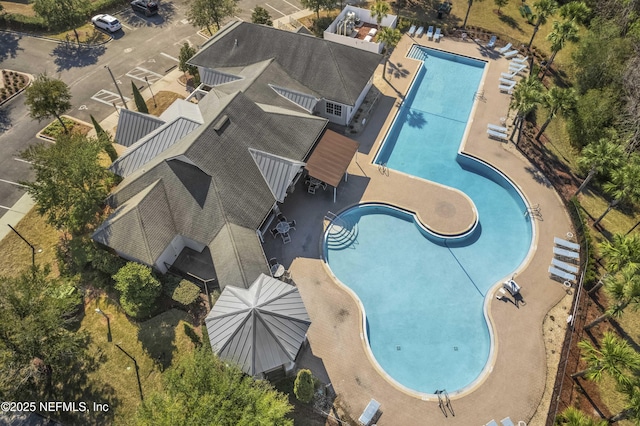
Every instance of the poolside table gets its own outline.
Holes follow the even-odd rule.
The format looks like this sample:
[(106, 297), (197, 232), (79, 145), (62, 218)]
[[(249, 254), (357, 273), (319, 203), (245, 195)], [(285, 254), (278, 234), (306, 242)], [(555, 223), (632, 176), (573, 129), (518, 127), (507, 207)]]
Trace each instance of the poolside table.
[(285, 267), (281, 264), (277, 263), (271, 267), (271, 272), (273, 277), (275, 278), (279, 278), (283, 276), (285, 272)]
[(284, 221), (280, 221), (276, 226), (276, 230), (281, 234), (285, 234), (289, 232), (290, 228), (290, 224), (288, 222)]

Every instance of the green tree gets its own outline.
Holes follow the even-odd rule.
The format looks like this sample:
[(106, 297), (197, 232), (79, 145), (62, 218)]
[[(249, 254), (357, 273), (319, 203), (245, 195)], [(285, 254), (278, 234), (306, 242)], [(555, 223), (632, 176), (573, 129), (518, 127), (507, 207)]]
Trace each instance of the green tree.
[(371, 16), (375, 18), (377, 23), (378, 30), (380, 30), (382, 20), (386, 17), (390, 11), (390, 7), (386, 1), (380, 0), (376, 0), (374, 4), (371, 6), (370, 10)]
[(594, 226), (598, 225), (603, 218), (615, 207), (622, 202), (635, 202), (640, 200), (640, 187), (637, 182), (640, 182), (640, 154), (634, 154), (622, 167), (612, 170), (610, 181), (604, 183), (603, 186), (604, 191), (613, 198), (609, 203), (604, 213), (594, 222)]
[(603, 334), (599, 347), (594, 346), (590, 341), (584, 340), (578, 343), (582, 355), (582, 359), (586, 362), (587, 368), (581, 371), (575, 373), (570, 377), (575, 378), (580, 377), (595, 381), (601, 381), (603, 374), (607, 374), (619, 384), (631, 384), (633, 379), (633, 372), (640, 370), (640, 356), (626, 341), (619, 338), (612, 332), (608, 331)]
[(559, 15), (564, 19), (573, 21), (580, 25), (584, 25), (588, 22), (591, 15), (591, 10), (584, 2), (580, 1), (573, 1), (562, 5), (559, 9)]
[(571, 139), (571, 142), (579, 148), (598, 141), (604, 138), (610, 138), (615, 129), (614, 127), (618, 121), (622, 114), (621, 109), (621, 92), (610, 86), (599, 89), (591, 89), (577, 98), (575, 114), (571, 114), (567, 123), (567, 129)]
[(131, 81), (133, 95), (137, 110), (138, 110), (138, 112), (149, 114), (148, 108), (145, 101), (136, 85), (135, 85), (133, 81)]
[(38, 214), (46, 217), (47, 222), (56, 228), (64, 228), (74, 236), (83, 233), (88, 225), (93, 225), (99, 221), (98, 213), (113, 184), (113, 174), (104, 168), (99, 162), (99, 155), (104, 146), (95, 139), (76, 134), (67, 134), (59, 137), (55, 144), (38, 144), (30, 147), (20, 156), (31, 163), (31, 167), (35, 172), (35, 181), (22, 183), (27, 186), (27, 191), (36, 202)]
[(252, 14), (252, 22), (257, 24), (261, 24), (269, 26), (272, 26), (273, 24), (271, 17), (268, 11), (264, 8), (260, 6), (256, 6)]
[(562, 116), (566, 116), (575, 110), (577, 100), (575, 90), (571, 88), (563, 89), (555, 86), (548, 90), (542, 98), (542, 102), (548, 113), (547, 117), (536, 136), (535, 139), (538, 141), (552, 120), (558, 113)]
[(34, 0), (33, 9), (46, 23), (50, 30), (59, 31), (72, 27), (78, 44), (80, 44), (79, 35), (76, 28), (85, 23), (88, 12), (87, 2), (82, 0)]
[(389, 27), (383, 27), (378, 34), (378, 41), (384, 43), (385, 49), (384, 58), (383, 79), (386, 79), (386, 73), (385, 73), (389, 57), (392, 51), (399, 42), (402, 36), (402, 35), (398, 29), (393, 29)]
[(162, 291), (162, 286), (158, 279), (153, 275), (152, 270), (148, 266), (133, 262), (127, 262), (113, 277), (115, 283), (115, 287), (120, 293), (120, 304), (127, 314), (133, 317), (142, 318), (149, 316), (153, 311), (155, 307), (155, 301)]
[(314, 11), (317, 19), (319, 22), (320, 18), (319, 12), (322, 8), (323, 10), (332, 9), (335, 5), (334, 0), (301, 0), (300, 2), (302, 5), (304, 7)]
[(510, 137), (511, 141), (518, 131), (518, 138), (515, 145), (518, 146), (522, 132), (522, 128), (525, 120), (537, 107), (542, 98), (542, 94), (543, 86), (537, 78), (531, 76), (520, 81), (516, 86), (513, 93), (509, 108), (516, 111), (516, 117), (514, 121), (514, 129)]
[(616, 232), (609, 241), (608, 239), (599, 244), (600, 253), (605, 262), (606, 268), (609, 273), (615, 273), (620, 271), (626, 266), (630, 266), (637, 270), (640, 266), (640, 235), (623, 235)]
[(631, 305), (639, 306), (640, 300), (640, 277), (637, 273), (637, 268), (633, 265), (627, 264), (621, 268), (618, 272), (604, 276), (602, 280), (604, 284), (603, 288), (610, 301), (610, 305), (605, 312), (584, 327), (587, 330), (595, 326), (610, 317), (619, 317), (624, 313), (625, 309)]
[(315, 387), (314, 378), (310, 370), (306, 369), (302, 369), (298, 371), (294, 384), (294, 393), (297, 399), (302, 402), (306, 404), (312, 401), (314, 395)]
[(200, 83), (200, 78), (198, 68), (197, 66), (191, 65), (187, 62), (196, 54), (196, 48), (191, 46), (187, 41), (182, 46), (179, 53), (179, 70), (185, 73), (189, 73), (194, 79), (194, 83), (197, 87)]
[(498, 14), (501, 14), (501, 8), (505, 6), (509, 3), (509, 0), (494, 0), (495, 5), (498, 7)]
[(633, 384), (629, 385), (622, 385), (618, 388), (625, 397), (626, 401), (625, 407), (618, 413), (608, 419), (608, 423), (615, 423), (624, 420), (630, 420), (632, 424), (636, 425), (640, 424), (640, 388), (636, 378)]
[(81, 295), (73, 283), (62, 279), (49, 277), (49, 268), (34, 267), (15, 277), (0, 277), (0, 395), (4, 398), (16, 398), (37, 399), (54, 396), (56, 391), (55, 386), (65, 379), (67, 375), (72, 374), (69, 368), (75, 361), (84, 357), (87, 341), (86, 334), (81, 331), (75, 332), (70, 329), (75, 321), (75, 313), (79, 311), (82, 301)]
[[(462, 28), (466, 28), (466, 26), (467, 22), (471, 7), (472, 7), (474, 0), (467, 0), (468, 7), (466, 12), (464, 21), (462, 25)], [(478, 1), (484, 1), (482, 0), (475, 0)]]
[(552, 15), (557, 11), (558, 5), (555, 0), (538, 0), (533, 6), (536, 12), (535, 18), (535, 22), (532, 36), (529, 43), (528, 42), (528, 47), (531, 47), (534, 39), (538, 31), (540, 26), (546, 23), (548, 17)]
[(212, 23), (216, 25), (216, 29), (220, 29), (222, 22), (225, 18), (233, 16), (237, 11), (237, 0), (190, 0), (189, 4), (189, 8), (187, 12), (187, 20), (193, 25), (199, 28), (206, 27), (211, 35), (213, 32), (211, 28)]
[(578, 33), (578, 26), (572, 21), (567, 20), (563, 21), (553, 21), (553, 30), (547, 35), (547, 39), (551, 44), (550, 48), (552, 53), (544, 69), (543, 78), (549, 68), (550, 69), (553, 62), (558, 52), (564, 48), (567, 42), (575, 43), (579, 40)]
[(92, 115), (90, 115), (90, 118), (94, 127), (98, 141), (103, 145), (105, 151), (109, 157), (112, 162), (116, 160), (118, 156), (117, 152), (113, 146), (111, 136), (106, 132)]
[(71, 93), (69, 87), (61, 80), (49, 77), (44, 73), (37, 76), (30, 86), (25, 91), (25, 103), (29, 109), (31, 117), (40, 121), (54, 117), (59, 121), (65, 132), (69, 132), (61, 117), (61, 115), (71, 109)]
[(594, 419), (578, 409), (574, 407), (567, 407), (561, 414), (557, 416), (555, 424), (557, 426), (608, 426), (608, 422), (605, 420), (598, 420)]
[(197, 424), (247, 426), (252, 425), (293, 426), (293, 421), (286, 416), (292, 409), (286, 396), (274, 390), (268, 382), (254, 379), (243, 374), (238, 367), (227, 364), (211, 353), (210, 348), (204, 346), (181, 358), (179, 362), (163, 376), (163, 391), (157, 391), (148, 396), (138, 409), (135, 421), (138, 426), (185, 426)]

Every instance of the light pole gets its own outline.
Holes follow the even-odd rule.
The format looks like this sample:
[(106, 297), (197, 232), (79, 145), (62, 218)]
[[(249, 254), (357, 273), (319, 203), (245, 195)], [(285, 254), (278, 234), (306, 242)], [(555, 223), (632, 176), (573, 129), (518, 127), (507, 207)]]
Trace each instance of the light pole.
[(127, 103), (126, 103), (125, 99), (122, 94), (118, 84), (117, 83), (113, 74), (108, 65), (105, 65), (104, 68), (106, 68), (108, 71), (112, 79), (120, 97), (123, 103), (125, 108), (128, 109)]
[(154, 108), (157, 108), (156, 99), (155, 101), (155, 96), (152, 90), (149, 82), (147, 76), (144, 77), (144, 78), (152, 95), (153, 100), (154, 104)]
[[(32, 266), (35, 267), (35, 247), (28, 241), (13, 227), (9, 224), (7, 224), (10, 228), (12, 230), (27, 244), (28, 244), (31, 249), (32, 253)], [(39, 252), (41, 251), (40, 249)]]
[(110, 320), (108, 316), (99, 308), (96, 308), (95, 311), (96, 313), (100, 314), (106, 318), (108, 330), (107, 339), (108, 343), (112, 341), (112, 337), (110, 327)]

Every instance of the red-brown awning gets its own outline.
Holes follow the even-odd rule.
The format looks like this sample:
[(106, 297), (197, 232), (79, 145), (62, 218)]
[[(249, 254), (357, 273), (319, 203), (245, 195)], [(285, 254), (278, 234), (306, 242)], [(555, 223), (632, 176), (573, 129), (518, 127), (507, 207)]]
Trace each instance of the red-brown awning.
[(326, 130), (307, 162), (305, 167), (309, 175), (330, 185), (336, 188), (358, 149), (359, 144), (355, 141), (330, 130)]

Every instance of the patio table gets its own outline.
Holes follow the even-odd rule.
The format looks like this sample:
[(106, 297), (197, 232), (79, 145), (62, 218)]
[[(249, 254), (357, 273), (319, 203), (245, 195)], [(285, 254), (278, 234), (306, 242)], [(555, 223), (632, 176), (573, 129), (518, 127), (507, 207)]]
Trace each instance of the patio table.
[(271, 269), (272, 276), (275, 278), (279, 278), (283, 276), (285, 271), (285, 269), (283, 265), (278, 263), (272, 266)]
[(276, 230), (281, 234), (285, 234), (289, 232), (290, 228), (290, 226), (288, 222), (282, 221), (276, 225)]

